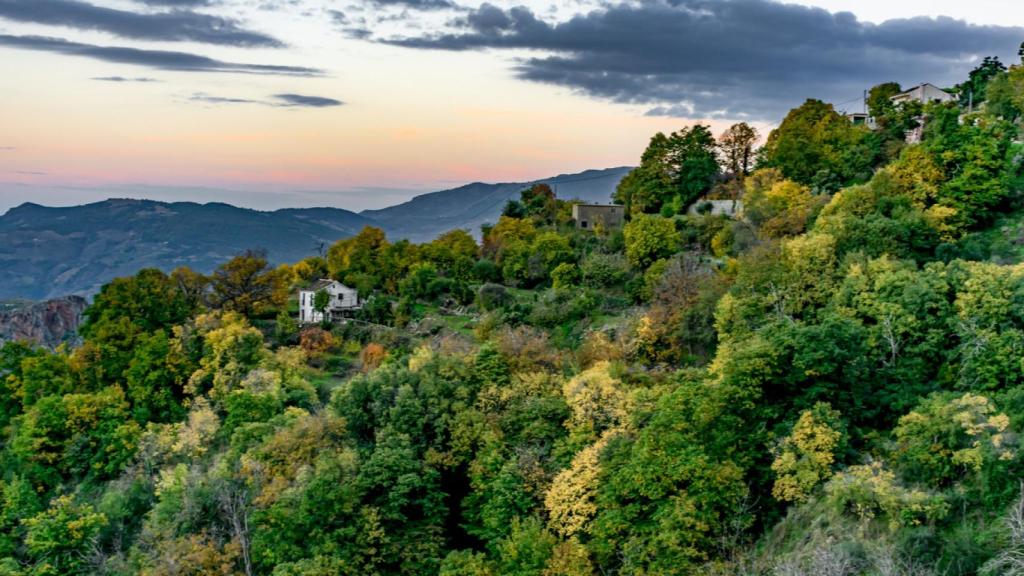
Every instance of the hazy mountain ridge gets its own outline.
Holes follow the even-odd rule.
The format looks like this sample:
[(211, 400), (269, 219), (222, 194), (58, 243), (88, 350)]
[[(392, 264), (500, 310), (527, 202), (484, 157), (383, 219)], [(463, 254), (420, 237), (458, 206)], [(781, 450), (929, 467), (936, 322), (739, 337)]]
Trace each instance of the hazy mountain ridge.
[(521, 189), (535, 183), (546, 183), (552, 186), (560, 199), (576, 199), (596, 203), (608, 203), (620, 180), (631, 170), (628, 166), (597, 170), (589, 170), (575, 174), (566, 174), (530, 182), (489, 184), (477, 182), (448, 190), (420, 195), (407, 202), (383, 209), (362, 211), (362, 215), (377, 221), (391, 236), (407, 238), (415, 242), (429, 241), (439, 233), (451, 229), (461, 228), (476, 232), (481, 224), (496, 221), (508, 199), (518, 199)]
[[(0, 299), (42, 300), (73, 294), (89, 296), (114, 277), (132, 275), (141, 268), (154, 267), (168, 271), (182, 265), (206, 273), (245, 249), (265, 249), (271, 263), (293, 262), (315, 253), (339, 239), (351, 236), (367, 225), (381, 226), (391, 238), (425, 241), (455, 227), (476, 231), (483, 222), (496, 221), (507, 200), (514, 198), (530, 183), (474, 184), (423, 195), (393, 207), (357, 213), (339, 208), (292, 208), (273, 211), (252, 210), (218, 202), (205, 203), (117, 199), (70, 207), (49, 207), (26, 202), (0, 217)], [(607, 202), (618, 183), (630, 168), (614, 168), (561, 176), (535, 181), (550, 183), (561, 198), (577, 198), (590, 202)]]
[(221, 204), (171, 203), (143, 200), (115, 199), (76, 207), (51, 208), (29, 203), (10, 210), (0, 218), (0, 264), (6, 272), (0, 278), (0, 298), (44, 299), (71, 294), (89, 295), (113, 277), (133, 274), (140, 268), (155, 267), (167, 270), (184, 265), (206, 272), (233, 255), (250, 248), (264, 248), (274, 262), (292, 261), (314, 253), (321, 244), (358, 232), (369, 221), (354, 213), (339, 209), (321, 209), (297, 215), (289, 211), (263, 212)]

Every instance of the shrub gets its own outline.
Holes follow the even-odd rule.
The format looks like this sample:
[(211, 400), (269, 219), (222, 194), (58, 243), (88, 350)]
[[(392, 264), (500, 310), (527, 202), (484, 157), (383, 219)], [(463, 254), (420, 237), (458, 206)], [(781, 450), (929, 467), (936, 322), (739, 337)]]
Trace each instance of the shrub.
[(575, 264), (567, 263), (562, 263), (555, 267), (551, 274), (552, 278), (553, 287), (558, 288), (568, 288), (577, 285), (580, 279), (580, 273), (579, 269)]
[(593, 288), (605, 288), (623, 284), (629, 276), (628, 264), (623, 254), (610, 254), (594, 253), (585, 257), (581, 262), (580, 269), (583, 284)]
[(509, 303), (511, 299), (506, 288), (499, 284), (488, 283), (480, 287), (477, 293), (477, 305), (484, 311), (492, 311), (503, 307)]

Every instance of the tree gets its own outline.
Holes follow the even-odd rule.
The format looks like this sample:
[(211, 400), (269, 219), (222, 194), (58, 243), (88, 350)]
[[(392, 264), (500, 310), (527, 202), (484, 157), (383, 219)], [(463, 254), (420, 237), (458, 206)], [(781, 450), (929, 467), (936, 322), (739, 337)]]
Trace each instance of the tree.
[(961, 107), (967, 107), (973, 104), (975, 108), (981, 103), (985, 102), (987, 98), (987, 89), (990, 82), (1005, 72), (1007, 67), (997, 57), (988, 56), (975, 68), (970, 72), (968, 80), (957, 86), (956, 90), (959, 94)]
[(283, 305), (283, 300), (288, 295), (282, 291), (285, 287), (280, 274), (269, 265), (264, 251), (250, 250), (233, 258), (217, 268), (213, 275), (213, 295), (218, 307), (225, 310), (236, 311), (247, 317), (260, 313), (269, 308)]
[(811, 99), (789, 113), (780, 126), (769, 135), (764, 150), (765, 167), (779, 168), (784, 176), (801, 184), (816, 187), (822, 192), (831, 193), (844, 186), (870, 178), (879, 150), (878, 143), (867, 128), (853, 125), (849, 120), (836, 112), (831, 104)]
[(698, 124), (690, 128), (685, 128), (672, 134), (669, 140), (669, 155), (672, 179), (676, 189), (676, 198), (677, 212), (683, 210), (710, 189), (719, 172), (719, 165), (717, 160), (715, 140), (708, 126)]
[(322, 289), (315, 292), (313, 306), (316, 311), (321, 315), (321, 318), (325, 318), (325, 312), (330, 303), (331, 297), (330, 293)]
[(749, 173), (755, 145), (760, 136), (756, 129), (744, 122), (733, 125), (719, 136), (718, 145), (723, 157), (726, 169), (736, 178), (742, 181)]
[(668, 159), (668, 137), (660, 132), (652, 137), (642, 156), (640, 165), (629, 172), (617, 186), (614, 198), (616, 202), (624, 205), (627, 214), (657, 212), (661, 205), (671, 197), (671, 178)]
[(650, 215), (639, 215), (628, 222), (624, 228), (625, 244), (626, 255), (632, 265), (644, 270), (657, 260), (672, 255), (678, 248), (681, 238), (672, 220)]
[(326, 258), (328, 271), (331, 277), (337, 278), (354, 287), (364, 294), (368, 294), (380, 287), (385, 277), (400, 277), (404, 271), (401, 267), (402, 262), (390, 262), (385, 267), (384, 252), (390, 245), (383, 230), (367, 225), (357, 235), (337, 242), (329, 248)]
[[(918, 408), (901, 418), (893, 432), (897, 445), (894, 456), (894, 464), (905, 476), (932, 486), (945, 487), (992, 467), (1003, 467), (1015, 457), (1014, 432), (1010, 427), (1010, 418), (1004, 413), (999, 413), (991, 401), (984, 396), (968, 393), (960, 397), (948, 395), (934, 395), (923, 401)], [(1005, 468), (995, 475), (1005, 476)]]
[(887, 82), (875, 86), (870, 89), (867, 100), (868, 113), (877, 121), (884, 122), (895, 110), (896, 107), (891, 98), (899, 94), (904, 91), (898, 82)]
[(184, 387), (195, 367), (163, 330), (143, 338), (135, 350), (128, 368), (125, 373), (127, 396), (132, 405), (133, 416), (141, 424), (148, 422), (170, 422), (178, 420), (184, 415), (183, 401), (185, 396)]
[(70, 496), (61, 496), (53, 501), (46, 511), (25, 520), (27, 532), (25, 541), (28, 553), (37, 563), (37, 574), (71, 575), (95, 573), (89, 562), (88, 558), (96, 544), (98, 533), (107, 523), (106, 516), (96, 512), (90, 505), (78, 503)]
[(532, 186), (522, 191), (520, 202), (524, 215), (531, 217), (542, 223), (554, 223), (558, 209), (558, 202), (554, 192), (548, 184), (540, 183)]
[(654, 136), (642, 157), (640, 166), (629, 173), (618, 186), (614, 200), (625, 205), (628, 214), (658, 213), (667, 205), (674, 212), (679, 212), (710, 189), (719, 172), (715, 140), (708, 126), (696, 125), (676, 131), (669, 136), (659, 133)]
[(824, 403), (818, 403), (810, 410), (805, 410), (794, 425), (790, 434), (781, 443), (771, 468), (777, 475), (772, 491), (773, 496), (780, 501), (799, 502), (807, 499), (812, 489), (832, 476), (837, 454), (842, 452), (843, 428), (839, 413)]
[(1006, 74), (1001, 74), (990, 81), (986, 89), (987, 101), (986, 112), (1009, 121), (1017, 121), (1024, 112), (1024, 64), (1012, 66)]

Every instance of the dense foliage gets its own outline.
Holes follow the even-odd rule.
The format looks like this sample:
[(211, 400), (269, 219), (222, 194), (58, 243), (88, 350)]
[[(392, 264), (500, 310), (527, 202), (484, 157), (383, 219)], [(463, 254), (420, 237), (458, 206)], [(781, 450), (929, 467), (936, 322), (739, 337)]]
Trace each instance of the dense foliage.
[[(1024, 543), (1023, 457), (1019, 433), (1024, 423), (1024, 257), (1011, 247), (1022, 243), (1021, 70), (1019, 66), (971, 75), (976, 96), (983, 81), (987, 104), (891, 106), (894, 84), (870, 92), (877, 130), (854, 126), (823, 103), (809, 100), (772, 133), (753, 167), (755, 132), (738, 124), (716, 141), (700, 126), (657, 137), (619, 191), (632, 216), (622, 229), (576, 230), (570, 204), (543, 184), (524, 191), (480, 237), (456, 230), (425, 244), (394, 242), (373, 227), (331, 246), (325, 255), (274, 269), (258, 251), (237, 256), (208, 277), (187, 270), (145, 270), (105, 286), (88, 309), (81, 346), (50, 351), (14, 342), (1, 348), (0, 574), (297, 575), (371, 574), (520, 575), (675, 574), (773, 575), (1019, 575)], [(293, 293), (328, 275), (359, 288), (366, 305), (346, 321), (299, 326)], [(686, 212), (698, 196), (720, 193), (744, 200), (739, 217)], [(907, 145), (902, 135), (921, 126), (924, 141)]]

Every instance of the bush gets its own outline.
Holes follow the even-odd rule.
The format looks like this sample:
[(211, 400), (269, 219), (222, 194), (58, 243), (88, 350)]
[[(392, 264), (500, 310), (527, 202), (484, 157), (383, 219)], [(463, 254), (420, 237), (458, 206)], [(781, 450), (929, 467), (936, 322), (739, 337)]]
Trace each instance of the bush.
[(546, 327), (554, 327), (565, 323), (577, 321), (587, 316), (600, 305), (599, 300), (594, 293), (588, 290), (566, 290), (552, 289), (543, 293), (529, 317), (530, 324)]
[(609, 254), (593, 253), (583, 259), (580, 266), (583, 285), (594, 288), (604, 288), (621, 285), (625, 282), (629, 275), (628, 263), (622, 254)]
[(502, 276), (500, 267), (492, 261), (487, 259), (481, 259), (474, 264), (472, 271), (473, 277), (482, 282), (499, 282)]
[(551, 272), (553, 287), (558, 288), (567, 288), (578, 285), (580, 278), (580, 273), (579, 269), (575, 264), (567, 263), (561, 263)]
[(626, 254), (631, 264), (640, 269), (646, 269), (653, 261), (673, 255), (678, 249), (681, 238), (674, 221), (656, 216), (638, 215), (624, 227)]
[(506, 288), (502, 285), (498, 284), (488, 283), (480, 287), (477, 293), (477, 306), (484, 311), (491, 311), (499, 309), (507, 305), (511, 299)]

